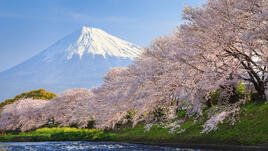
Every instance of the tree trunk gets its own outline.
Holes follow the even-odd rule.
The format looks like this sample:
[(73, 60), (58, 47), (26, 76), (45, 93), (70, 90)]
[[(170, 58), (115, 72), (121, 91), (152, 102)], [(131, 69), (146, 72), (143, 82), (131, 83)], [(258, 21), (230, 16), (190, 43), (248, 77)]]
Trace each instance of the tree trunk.
[(256, 100), (262, 102), (266, 101), (266, 99), (265, 88), (264, 83), (260, 83), (260, 84), (257, 85), (259, 86), (255, 86), (255, 88), (257, 92), (258, 96), (258, 100)]

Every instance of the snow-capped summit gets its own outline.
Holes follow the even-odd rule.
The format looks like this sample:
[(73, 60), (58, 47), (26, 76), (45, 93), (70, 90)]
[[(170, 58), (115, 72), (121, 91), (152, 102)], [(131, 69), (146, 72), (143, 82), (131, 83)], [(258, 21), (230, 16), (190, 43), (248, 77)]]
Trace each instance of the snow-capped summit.
[(82, 27), (82, 29), (71, 34), (60, 40), (37, 55), (12, 68), (0, 73), (0, 101), (7, 98), (15, 96), (17, 94), (34, 89), (44, 88), (49, 91), (56, 92), (60, 92), (72, 88), (91, 88), (99, 85), (103, 82), (102, 77), (111, 67), (123, 67), (132, 63), (134, 59), (141, 53), (141, 48), (133, 44), (118, 38), (107, 33), (100, 29), (86, 27)]
[(62, 40), (58, 42), (54, 45), (49, 48), (45, 51), (45, 60), (50, 61), (51, 61), (56, 58), (59, 59), (55, 56), (61, 55), (65, 59), (69, 60), (73, 58), (74, 55), (78, 55), (80, 59), (85, 55), (88, 54), (97, 55), (101, 55), (105, 58), (108, 56), (113, 56), (118, 57), (129, 58), (133, 60), (136, 57), (140, 54), (141, 48), (133, 44), (126, 41), (120, 39), (107, 33), (100, 29), (87, 27), (83, 26), (81, 30), (75, 32), (66, 37)]

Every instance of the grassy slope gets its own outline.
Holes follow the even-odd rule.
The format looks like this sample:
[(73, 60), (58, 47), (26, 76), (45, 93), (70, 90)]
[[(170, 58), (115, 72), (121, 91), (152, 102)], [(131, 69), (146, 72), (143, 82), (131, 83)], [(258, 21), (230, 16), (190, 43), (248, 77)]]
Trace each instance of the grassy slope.
[(225, 143), (233, 144), (241, 144), (250, 145), (259, 144), (268, 145), (268, 104), (264, 104), (260, 105), (253, 103), (249, 103), (251, 104), (248, 104), (242, 108), (242, 115), (240, 121), (233, 126), (231, 126), (226, 124), (222, 124), (220, 125), (218, 130), (214, 132), (208, 134), (208, 138), (209, 137), (213, 140), (220, 140)]
[(211, 132), (207, 134), (201, 134), (203, 122), (198, 122), (194, 124), (193, 121), (189, 120), (181, 125), (182, 129), (186, 129), (184, 133), (178, 134), (169, 134), (167, 129), (159, 127), (154, 126), (149, 132), (144, 133), (144, 129), (142, 125), (140, 125), (134, 128), (125, 129), (117, 135), (117, 140), (122, 141), (126, 140), (131, 141), (137, 141), (152, 142), (159, 143), (157, 142), (166, 143), (177, 143), (210, 144), (214, 144), (245, 145), (268, 145), (268, 104), (264, 104), (260, 105), (254, 103), (250, 103), (242, 107), (241, 117), (239, 122), (232, 126), (226, 123), (220, 124), (218, 130)]
[(45, 128), (39, 129), (33, 132), (25, 133), (21, 133), (17, 135), (10, 135), (0, 136), (0, 141), (64, 141), (86, 140), (91, 141), (121, 141), (128, 142), (171, 143), (180, 143), (203, 144), (217, 144), (224, 145), (222, 144), (237, 145), (268, 145), (268, 104), (260, 104), (250, 103), (242, 107), (241, 117), (239, 122), (232, 126), (226, 123), (220, 124), (218, 130), (211, 132), (207, 134), (201, 134), (203, 122), (202, 121), (195, 123), (190, 119), (181, 125), (181, 129), (186, 129), (183, 133), (179, 134), (170, 134), (167, 129), (155, 126), (151, 128), (151, 130), (147, 132), (144, 132), (144, 125), (142, 124), (137, 125), (135, 128), (123, 128), (120, 132), (116, 134), (107, 132), (106, 133), (101, 130), (94, 130), (70, 128)]

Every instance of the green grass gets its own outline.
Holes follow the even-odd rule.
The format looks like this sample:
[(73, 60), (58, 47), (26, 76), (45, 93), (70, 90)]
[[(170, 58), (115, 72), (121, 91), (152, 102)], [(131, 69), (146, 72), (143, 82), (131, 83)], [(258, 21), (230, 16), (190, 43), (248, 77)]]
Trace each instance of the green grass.
[(176, 136), (177, 135), (168, 133), (168, 129), (162, 128), (157, 126), (153, 126), (148, 132), (145, 132), (144, 125), (142, 124), (140, 124), (133, 128), (124, 128), (121, 132), (117, 133), (117, 138), (116, 136), (115, 141), (131, 141), (148, 142), (160, 142), (164, 140), (170, 140), (171, 138)]
[(200, 128), (198, 125), (194, 125), (192, 121), (188, 121), (184, 123), (181, 126), (182, 129), (187, 129), (184, 133), (180, 134), (175, 134), (169, 133), (169, 129), (161, 127), (162, 126), (154, 126), (147, 132), (145, 132), (144, 126), (143, 124), (139, 124), (139, 125), (133, 128), (126, 128), (119, 133), (118, 133), (116, 138), (115, 136), (115, 141), (126, 141), (126, 140), (130, 142), (142, 142), (161, 143), (184, 143), (189, 142), (186, 140), (190, 139), (190, 140), (196, 136), (200, 135), (201, 126)]
[(4, 142), (11, 141), (102, 141), (114, 139), (112, 138), (116, 135), (112, 133), (105, 133), (101, 130), (95, 129), (81, 129), (65, 127), (60, 127), (62, 128), (42, 128), (35, 131), (29, 132), (24, 132), (17, 134), (9, 134), (1, 135), (0, 137), (0, 141), (6, 141)]
[(232, 126), (226, 123), (220, 124), (218, 130), (210, 132), (207, 134), (201, 133), (204, 121), (200, 121), (195, 123), (190, 119), (181, 125), (181, 129), (185, 129), (184, 133), (178, 134), (172, 134), (168, 133), (168, 129), (162, 128), (158, 126), (154, 126), (149, 132), (144, 132), (144, 126), (142, 123), (134, 128), (123, 129), (117, 136), (116, 139), (118, 141), (131, 141), (159, 143), (180, 143), (203, 144), (217, 144), (221, 145), (225, 144), (232, 145), (268, 145), (268, 104), (262, 104), (250, 103), (241, 107), (241, 116), (240, 121), (236, 123)]
[(268, 145), (268, 104), (262, 104), (250, 103), (242, 107), (242, 111), (241, 115), (240, 122), (237, 122), (235, 125), (231, 126), (225, 123), (219, 125), (219, 127), (217, 131), (209, 133), (208, 135), (211, 139), (220, 140), (229, 144), (236, 144), (251, 145), (260, 144), (264, 145)]

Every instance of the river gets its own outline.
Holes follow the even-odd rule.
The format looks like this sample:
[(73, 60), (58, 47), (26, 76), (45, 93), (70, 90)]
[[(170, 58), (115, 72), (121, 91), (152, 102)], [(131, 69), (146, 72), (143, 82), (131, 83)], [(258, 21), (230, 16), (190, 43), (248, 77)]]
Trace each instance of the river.
[(207, 151), (209, 150), (193, 149), (185, 149), (177, 148), (165, 147), (157, 146), (145, 145), (137, 144), (121, 143), (101, 142), (9, 142), (5, 143), (0, 143), (0, 151), (25, 151), (23, 150), (33, 151), (83, 151), (93, 150), (98, 151), (166, 151), (164, 150), (173, 151)]

